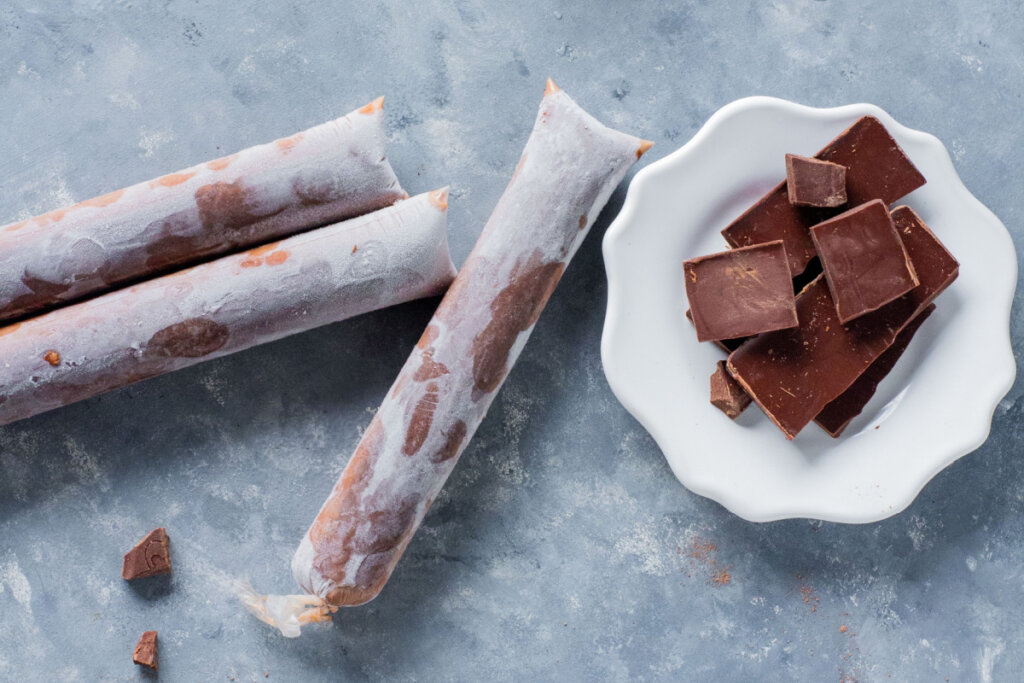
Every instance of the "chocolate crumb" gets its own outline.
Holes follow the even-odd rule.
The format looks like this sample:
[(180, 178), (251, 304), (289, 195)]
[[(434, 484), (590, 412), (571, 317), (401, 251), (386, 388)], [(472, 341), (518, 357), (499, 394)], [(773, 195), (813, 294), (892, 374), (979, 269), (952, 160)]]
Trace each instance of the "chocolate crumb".
[(158, 656), (157, 631), (151, 630), (143, 633), (139, 639), (133, 651), (133, 662), (137, 664), (145, 666), (155, 671), (158, 670)]
[(171, 573), (171, 566), (169, 554), (169, 538), (164, 527), (160, 527), (152, 531), (141, 541), (124, 555), (121, 574), (123, 579), (130, 580)]

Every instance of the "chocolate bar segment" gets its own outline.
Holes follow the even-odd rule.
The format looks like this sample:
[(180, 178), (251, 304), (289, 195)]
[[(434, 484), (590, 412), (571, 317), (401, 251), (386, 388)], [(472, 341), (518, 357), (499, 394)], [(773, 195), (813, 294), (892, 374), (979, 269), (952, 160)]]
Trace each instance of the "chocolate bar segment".
[(815, 422), (832, 436), (837, 439), (853, 419), (860, 415), (864, 408), (874, 395), (881, 381), (891, 372), (925, 319), (935, 310), (935, 304), (931, 304), (908, 324), (900, 333), (894, 342), (846, 391), (829, 403), (825, 407), (815, 418)]
[(797, 298), (797, 309), (801, 324), (799, 328), (762, 334), (747, 341), (728, 358), (728, 370), (790, 440), (829, 403), (849, 388), (868, 367), (890, 347), (901, 330), (931, 303), (958, 275), (958, 263), (914, 212), (901, 206), (892, 215), (905, 246), (916, 268), (920, 285), (889, 304), (846, 325), (840, 322), (824, 276), (819, 276)]
[(169, 552), (169, 538), (164, 527), (160, 527), (152, 531), (135, 546), (124, 555), (121, 574), (123, 579), (130, 580), (171, 573), (171, 566)]
[[(923, 177), (881, 123), (875, 117), (865, 116), (858, 120), (818, 153), (814, 158), (846, 166), (847, 203), (854, 206), (877, 198), (889, 205), (925, 183)], [(778, 240), (784, 241), (792, 272), (796, 275), (802, 272), (816, 252), (809, 231), (810, 227), (839, 213), (839, 209), (795, 206), (789, 202), (787, 184), (783, 181), (721, 232), (731, 247), (742, 247)]]
[(846, 168), (838, 164), (792, 154), (786, 154), (787, 187), (789, 202), (795, 205), (832, 208), (842, 206), (847, 202), (846, 183)]
[[(746, 339), (746, 336), (741, 338), (717, 340), (712, 341), (713, 344), (728, 354), (740, 346)], [(685, 317), (693, 324), (693, 316), (691, 311), (688, 308), (685, 313)]]
[(798, 323), (792, 286), (792, 279), (783, 242), (777, 242), (726, 251), (686, 261), (683, 265), (685, 286), (693, 321), (699, 342), (750, 336), (762, 332), (795, 327)]
[(919, 284), (917, 277), (887, 208), (879, 199), (854, 208), (836, 217), (812, 227), (811, 231), (841, 322), (845, 323), (877, 309), (911, 290)]
[(744, 392), (742, 388), (728, 373), (725, 361), (718, 361), (715, 369), (710, 378), (710, 403), (727, 415), (730, 419), (734, 419), (744, 411), (751, 402), (751, 398)]

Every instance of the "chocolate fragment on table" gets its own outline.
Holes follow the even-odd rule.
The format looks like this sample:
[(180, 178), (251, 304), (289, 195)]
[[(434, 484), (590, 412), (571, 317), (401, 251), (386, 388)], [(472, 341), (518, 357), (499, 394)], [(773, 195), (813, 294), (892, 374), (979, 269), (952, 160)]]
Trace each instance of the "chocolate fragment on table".
[(386, 140), (381, 98), (345, 116), (287, 137), (38, 216), (0, 227), (0, 320), (8, 320), (105, 291), (185, 265), (384, 208), (406, 197), (385, 155)]
[[(741, 345), (746, 340), (746, 336), (741, 338), (716, 340), (711, 340), (713, 344), (726, 353), (730, 353)], [(693, 324), (693, 318), (692, 313), (688, 308), (685, 312), (685, 316), (690, 323)]]
[(877, 309), (911, 290), (919, 284), (915, 271), (886, 206), (879, 200), (872, 200), (812, 227), (811, 232), (841, 322), (846, 323)]
[(121, 573), (122, 579), (131, 580), (171, 573), (171, 566), (169, 550), (169, 538), (164, 527), (160, 527), (153, 530), (135, 546), (124, 555)]
[(137, 382), (387, 306), (442, 293), (455, 276), (447, 245), (447, 190), (439, 190), (405, 200), (381, 210), (96, 297), (0, 329), (0, 424), (6, 424)]
[(846, 167), (830, 162), (792, 154), (786, 154), (786, 180), (788, 197), (791, 204), (805, 206), (833, 208), (842, 206), (847, 203), (846, 182)]
[(352, 457), (299, 546), (292, 561), (292, 573), (302, 589), (334, 606), (362, 605), (378, 595), (482, 420), (521, 352), (566, 267), (616, 186), (651, 143), (603, 126), (549, 81), (532, 131), (518, 165), (472, 251), (362, 437)]
[(844, 392), (824, 407), (814, 420), (819, 426), (835, 438), (839, 437), (853, 419), (859, 415), (874, 395), (881, 381), (891, 372), (925, 319), (935, 310), (935, 304), (931, 304), (908, 324), (900, 333), (892, 345)]
[(824, 276), (818, 276), (796, 299), (801, 326), (795, 329), (766, 333), (750, 339), (729, 356), (728, 365), (729, 372), (790, 440), (833, 400), (849, 388), (872, 363), (890, 347), (904, 327), (918, 315), (958, 276), (958, 263), (914, 212), (906, 207), (900, 207), (891, 212), (904, 244), (915, 266), (920, 285), (894, 301), (845, 325), (840, 322)]
[(727, 415), (730, 419), (734, 419), (740, 415), (751, 402), (751, 398), (744, 392), (742, 388), (728, 373), (725, 361), (717, 361), (715, 370), (710, 377), (710, 403)]
[(683, 265), (685, 288), (698, 341), (708, 341), (746, 337), (763, 332), (795, 327), (798, 323), (792, 286), (792, 279), (783, 242), (776, 242), (730, 250), (685, 261)]
[(153, 630), (143, 632), (136, 645), (133, 652), (133, 663), (145, 666), (155, 671), (158, 670), (158, 652), (157, 631)]
[[(852, 206), (876, 199), (889, 205), (925, 183), (923, 177), (881, 123), (874, 117), (864, 116), (815, 155), (816, 159), (832, 162), (846, 167), (847, 204)], [(809, 232), (811, 226), (839, 213), (840, 209), (795, 206), (789, 202), (787, 184), (784, 180), (721, 232), (732, 247), (743, 247), (783, 239), (793, 275), (799, 275), (815, 254), (814, 245)]]

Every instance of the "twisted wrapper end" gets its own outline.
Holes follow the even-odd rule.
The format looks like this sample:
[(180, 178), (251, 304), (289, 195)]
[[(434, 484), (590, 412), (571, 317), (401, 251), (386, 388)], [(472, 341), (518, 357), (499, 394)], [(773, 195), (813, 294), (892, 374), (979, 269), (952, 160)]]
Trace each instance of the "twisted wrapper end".
[(249, 612), (265, 623), (275, 627), (286, 637), (292, 638), (300, 636), (302, 625), (313, 623), (330, 622), (333, 614), (339, 608), (328, 604), (322, 599), (312, 595), (259, 595), (248, 582), (240, 580), (235, 583), (235, 592), (239, 599)]

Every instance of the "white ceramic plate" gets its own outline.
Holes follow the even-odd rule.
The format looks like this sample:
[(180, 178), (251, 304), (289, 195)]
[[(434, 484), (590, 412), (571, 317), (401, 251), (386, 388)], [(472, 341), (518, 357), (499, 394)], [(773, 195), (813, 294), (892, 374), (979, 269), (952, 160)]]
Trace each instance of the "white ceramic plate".
[[(639, 172), (629, 188), (623, 209), (606, 234), (603, 249), (609, 283), (609, 300), (602, 342), (602, 358), (608, 381), (619, 400), (653, 436), (679, 479), (688, 489), (717, 501), (736, 514), (751, 521), (805, 517), (844, 522), (871, 522), (902, 511), (937, 472), (985, 442), (995, 407), (1011, 386), (1016, 372), (1007, 325), (1018, 272), (1014, 247), (1004, 225), (964, 187), (943, 144), (934, 136), (904, 127), (875, 105), (861, 104), (818, 110), (775, 98), (755, 97), (736, 101), (719, 110), (686, 146)], [(879, 118), (929, 181), (901, 201), (915, 209), (961, 263), (958, 280), (936, 300), (937, 307), (868, 406), (837, 440), (811, 423), (790, 443), (754, 404), (734, 423), (708, 403), (708, 379), (722, 353), (710, 344), (699, 344), (684, 314), (686, 308), (681, 261), (727, 248), (719, 231), (785, 176), (784, 153), (812, 155), (863, 114)]]

